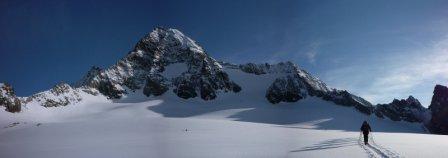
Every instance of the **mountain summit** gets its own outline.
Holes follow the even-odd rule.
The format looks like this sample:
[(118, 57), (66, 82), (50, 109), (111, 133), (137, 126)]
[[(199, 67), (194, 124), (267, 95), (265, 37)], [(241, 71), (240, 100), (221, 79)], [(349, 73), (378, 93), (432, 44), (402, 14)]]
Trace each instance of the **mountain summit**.
[[(212, 58), (194, 41), (176, 29), (157, 28), (138, 42), (133, 50), (125, 57), (109, 68), (104, 70), (94, 67), (87, 74), (79, 83), (77, 86), (85, 86), (98, 89), (102, 94), (115, 99), (119, 98), (130, 90), (134, 90), (143, 88), (146, 96), (158, 96), (163, 94), (173, 86), (173, 92), (183, 99), (193, 98), (199, 95), (205, 100), (211, 100), (217, 97), (218, 91), (229, 92), (239, 92), (241, 88), (235, 83), (230, 80), (227, 73), (222, 70), (222, 66), (214, 59)], [(173, 73), (166, 69), (167, 66), (174, 66), (178, 67), (176, 74), (168, 75)]]

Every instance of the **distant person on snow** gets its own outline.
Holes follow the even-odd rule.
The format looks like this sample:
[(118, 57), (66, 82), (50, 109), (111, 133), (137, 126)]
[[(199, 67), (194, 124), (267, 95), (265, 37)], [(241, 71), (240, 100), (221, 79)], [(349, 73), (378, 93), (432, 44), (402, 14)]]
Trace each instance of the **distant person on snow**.
[(366, 146), (368, 143), (368, 138), (369, 132), (370, 132), (372, 131), (370, 125), (366, 122), (368, 121), (364, 121), (360, 129), (362, 131), (364, 138), (364, 142)]

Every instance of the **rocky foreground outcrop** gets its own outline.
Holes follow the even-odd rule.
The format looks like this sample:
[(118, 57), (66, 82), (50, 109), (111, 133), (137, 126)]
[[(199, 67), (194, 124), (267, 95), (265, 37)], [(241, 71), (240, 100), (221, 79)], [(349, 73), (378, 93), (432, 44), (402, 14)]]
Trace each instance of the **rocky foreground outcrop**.
[(434, 89), (433, 95), (431, 103), (429, 107), (429, 109), (431, 112), (431, 119), (427, 126), (430, 131), (430, 132), (438, 134), (448, 134), (448, 87), (447, 87), (440, 85), (436, 85)]
[(2, 106), (6, 107), (6, 111), (14, 113), (16, 112), (20, 112), (21, 110), (21, 104), (20, 99), (17, 98), (13, 89), (12, 86), (8, 85), (9, 84), (0, 83), (0, 106)]
[(394, 99), (391, 103), (387, 104), (378, 104), (376, 107), (375, 111), (375, 115), (381, 118), (388, 118), (394, 121), (420, 122), (424, 122), (426, 118), (425, 117), (425, 116), (427, 109), (421, 105), (421, 103), (415, 98), (411, 96), (410, 96), (406, 99), (400, 99), (402, 100)]

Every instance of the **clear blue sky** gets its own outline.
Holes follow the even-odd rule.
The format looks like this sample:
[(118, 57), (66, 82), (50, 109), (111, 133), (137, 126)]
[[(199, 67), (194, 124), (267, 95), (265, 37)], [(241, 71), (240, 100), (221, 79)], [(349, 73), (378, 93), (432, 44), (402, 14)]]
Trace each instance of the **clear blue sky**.
[(61, 81), (71, 83), (81, 78), (92, 65), (107, 67), (126, 55), (140, 38), (157, 26), (177, 28), (201, 44), (211, 56), (217, 59), (235, 63), (292, 61), (320, 78), (332, 87), (346, 89), (374, 103), (390, 102), (394, 98), (401, 98), (413, 95), (423, 102), (425, 106), (429, 104), (434, 84), (448, 85), (448, 1), (398, 1), (383, 0), (374, 1), (354, 0), (350, 1), (320, 0), (292, 1), (273, 0), (241, 1), (210, 1), (173, 1), (169, 0), (153, 1), (83, 1), (66, 1), (62, 0), (46, 1), (1, 0), (0, 8), (0, 82), (7, 82), (14, 86), (18, 95), (24, 96), (47, 89)]

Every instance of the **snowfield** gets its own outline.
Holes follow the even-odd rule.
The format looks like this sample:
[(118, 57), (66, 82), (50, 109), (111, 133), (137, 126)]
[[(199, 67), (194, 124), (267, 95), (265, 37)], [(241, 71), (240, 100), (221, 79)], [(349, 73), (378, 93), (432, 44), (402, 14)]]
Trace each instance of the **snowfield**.
[[(385, 120), (363, 114), (350, 107), (341, 106), (313, 97), (308, 97), (295, 103), (282, 103), (273, 105), (265, 99), (265, 91), (275, 78), (283, 74), (267, 74), (262, 77), (231, 69), (226, 70), (234, 81), (242, 86), (242, 91), (238, 93), (221, 93), (214, 101), (205, 101), (198, 98), (185, 100), (174, 95), (171, 90), (159, 97), (147, 97), (138, 91), (118, 100), (109, 100), (101, 96), (94, 96), (81, 92), (83, 100), (79, 103), (60, 107), (45, 108), (36, 104), (27, 104), (20, 113), (9, 113), (0, 108), (0, 158), (20, 158), (24, 157), (43, 158), (131, 158), (166, 157), (171, 158), (180, 157), (185, 158), (220, 157), (224, 158), (237, 157), (271, 158), (282, 157), (342, 157), (446, 157), (448, 145), (447, 136), (427, 134), (420, 124)], [(371, 124), (373, 131), (371, 144), (366, 146), (361, 144), (359, 128), (365, 119)]]

